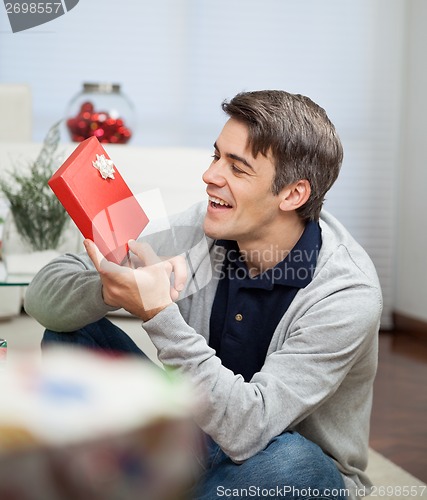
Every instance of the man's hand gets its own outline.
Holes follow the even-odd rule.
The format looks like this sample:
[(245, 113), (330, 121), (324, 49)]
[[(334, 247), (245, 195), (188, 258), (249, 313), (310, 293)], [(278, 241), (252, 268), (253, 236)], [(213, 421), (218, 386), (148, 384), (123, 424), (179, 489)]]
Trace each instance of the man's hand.
[[(164, 260), (159, 259), (148, 245), (130, 241), (129, 248), (138, 258), (145, 267), (139, 267), (135, 269), (118, 265), (105, 259), (96, 246), (91, 240), (85, 240), (84, 245), (89, 256), (100, 275), (104, 302), (108, 305), (115, 307), (122, 307), (132, 314), (146, 321), (150, 319), (178, 298), (180, 291), (184, 288), (186, 279), (186, 264), (184, 258), (179, 256)], [(174, 272), (174, 285), (171, 287), (171, 276)]]
[(136, 259), (132, 258), (132, 262), (138, 267), (152, 266), (152, 265), (167, 261), (172, 265), (174, 278), (174, 282), (170, 289), (170, 294), (173, 301), (177, 300), (180, 292), (184, 289), (187, 279), (187, 269), (186, 262), (183, 256), (165, 257), (160, 258), (153, 250), (151, 246), (147, 243), (136, 242), (135, 240), (129, 240), (128, 244), (130, 250), (136, 257)]

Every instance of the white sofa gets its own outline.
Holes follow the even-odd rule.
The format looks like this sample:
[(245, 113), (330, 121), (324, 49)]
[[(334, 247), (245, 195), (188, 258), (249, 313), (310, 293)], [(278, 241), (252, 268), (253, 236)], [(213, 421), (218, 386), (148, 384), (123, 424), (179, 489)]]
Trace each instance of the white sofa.
[[(140, 193), (155, 189), (159, 189), (163, 197), (168, 214), (175, 213), (204, 198), (205, 194), (205, 187), (201, 177), (205, 169), (209, 166), (212, 152), (208, 149), (176, 148), (148, 148), (133, 146), (112, 145), (108, 144), (103, 146), (134, 193)], [(41, 144), (33, 143), (0, 143), (0, 175), (4, 176), (6, 171), (18, 164), (24, 165), (30, 161), (35, 159), (41, 148)], [(64, 159), (77, 147), (76, 143), (62, 144), (59, 150), (64, 152)]]
[(18, 142), (20, 141), (31, 140), (32, 132), (32, 102), (31, 89), (28, 84), (10, 83), (0, 83), (0, 108), (1, 112), (0, 123), (0, 141)]

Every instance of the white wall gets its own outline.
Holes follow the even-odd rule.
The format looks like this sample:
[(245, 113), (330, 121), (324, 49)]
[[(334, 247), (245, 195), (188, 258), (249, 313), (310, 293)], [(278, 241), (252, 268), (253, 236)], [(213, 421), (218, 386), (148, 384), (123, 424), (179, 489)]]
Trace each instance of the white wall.
[(427, 60), (426, 56), (427, 38), (426, 24), (427, 20), (427, 2), (423, 0), (409, 0), (408, 5), (407, 32), (407, 64), (405, 70), (406, 79), (403, 98), (404, 110), (401, 130), (403, 147), (400, 163), (398, 186), (398, 253), (396, 282), (395, 309), (399, 312), (416, 319), (427, 321), (427, 162), (426, 158), (427, 124)]
[(344, 145), (345, 157), (341, 176), (327, 198), (326, 207), (343, 222), (368, 251), (378, 269), (385, 302), (383, 325), (390, 326), (395, 297), (396, 183), (399, 160), (405, 48), (405, 11), (412, 0), (177, 0), (118, 2), (114, 0), (85, 0), (57, 20), (26, 32), (12, 34), (4, 11), (0, 10), (0, 82), (24, 82), (31, 85), (34, 102), (34, 140), (41, 140), (51, 124), (64, 114), (67, 102), (79, 89), (83, 81), (107, 81), (120, 83), (136, 105), (139, 126), (132, 144), (147, 146), (178, 146), (210, 148), (225, 120), (219, 108), (221, 101), (242, 90), (265, 88), (279, 88), (308, 95), (325, 108), (338, 129)]

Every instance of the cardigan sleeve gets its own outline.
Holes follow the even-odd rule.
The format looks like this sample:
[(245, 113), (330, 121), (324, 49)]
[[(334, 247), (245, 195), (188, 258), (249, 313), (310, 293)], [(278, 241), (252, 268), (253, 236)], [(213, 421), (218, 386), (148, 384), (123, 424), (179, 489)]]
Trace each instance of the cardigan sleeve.
[[(27, 313), (32, 316), (46, 328), (59, 332), (69, 332), (79, 329), (104, 317), (108, 312), (118, 309), (105, 304), (102, 297), (102, 284), (98, 273), (86, 253), (76, 254), (68, 253), (53, 260), (36, 274), (26, 291), (24, 306)], [(201, 223), (203, 212), (203, 205), (199, 203), (191, 207), (186, 211), (171, 217), (168, 229), (158, 230), (156, 222), (153, 223), (150, 235), (144, 238), (159, 255), (174, 255), (195, 244), (203, 238)]]

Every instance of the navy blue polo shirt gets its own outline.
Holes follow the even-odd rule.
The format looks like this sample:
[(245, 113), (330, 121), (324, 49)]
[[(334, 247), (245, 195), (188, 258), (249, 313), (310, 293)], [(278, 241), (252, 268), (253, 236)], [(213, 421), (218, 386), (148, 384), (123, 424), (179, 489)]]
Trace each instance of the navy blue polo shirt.
[[(299, 289), (304, 288), (312, 280), (322, 242), (319, 222), (311, 221), (306, 224), (304, 232), (289, 254), (274, 267), (252, 278), (246, 264), (240, 253), (237, 242), (229, 240), (217, 240), (216, 244), (225, 247), (226, 253), (218, 286), (211, 313), (209, 345), (215, 350), (223, 365), (230, 369), (236, 374), (241, 374), (247, 382), (252, 378), (253, 374), (259, 371), (263, 365), (272, 336), (280, 320), (287, 310)], [(269, 254), (266, 258), (276, 256)]]

